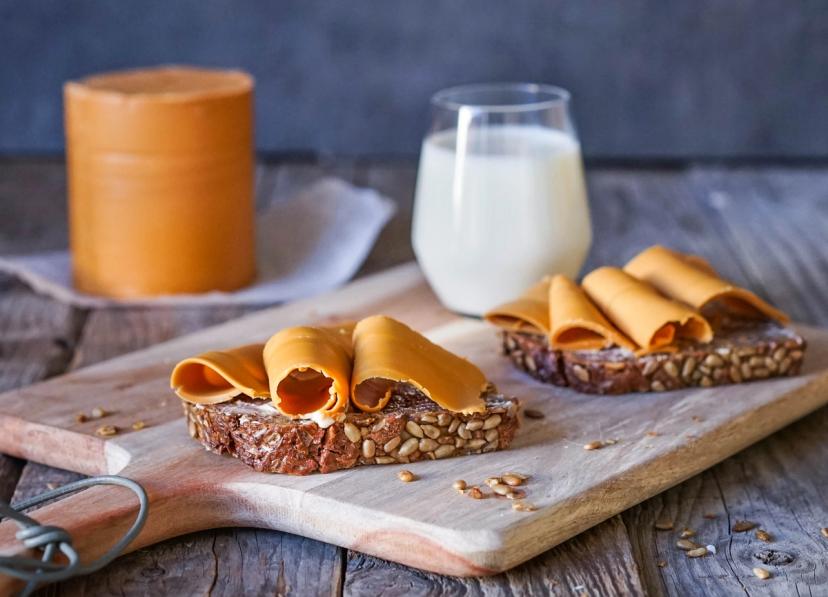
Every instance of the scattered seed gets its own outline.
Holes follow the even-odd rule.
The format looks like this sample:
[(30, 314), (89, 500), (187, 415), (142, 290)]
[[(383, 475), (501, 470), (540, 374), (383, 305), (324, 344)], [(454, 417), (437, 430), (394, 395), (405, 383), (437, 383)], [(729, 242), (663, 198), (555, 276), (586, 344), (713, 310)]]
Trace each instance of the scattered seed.
[(490, 477), (484, 480), (484, 484), (485, 484), (490, 487), (494, 485), (502, 483), (501, 482), (501, 478), (499, 477)]
[(532, 409), (526, 409), (524, 412), (525, 416), (530, 419), (541, 419), (545, 418), (544, 413), (538, 410)]
[(87, 421), (88, 417), (83, 413), (79, 413), (75, 415), (75, 421), (78, 423), (83, 423)]
[(703, 557), (707, 555), (708, 551), (706, 547), (700, 547), (687, 551), (686, 553), (688, 557), (693, 558)]
[(409, 470), (402, 470), (398, 472), (397, 476), (400, 481), (407, 483), (414, 481), (417, 477)]
[(529, 476), (524, 474), (511, 471), (507, 471), (501, 476), (508, 476), (515, 477), (523, 481), (529, 480)]
[(671, 530), (674, 528), (674, 524), (672, 520), (663, 519), (655, 522), (654, 526), (658, 530)]
[(604, 445), (613, 445), (617, 444), (618, 440), (616, 439), (608, 439), (603, 442)]
[(508, 485), (513, 487), (522, 485), (523, 479), (517, 476), (510, 474), (504, 474), (501, 478), (502, 482)]
[(531, 512), (537, 510), (536, 506), (530, 503), (523, 501), (515, 501), (512, 505), (512, 509), (516, 511), (525, 512)]
[(688, 539), (679, 539), (676, 543), (676, 547), (682, 550), (687, 551), (698, 549), (700, 545)]
[(758, 529), (755, 533), (756, 538), (762, 541), (767, 542), (772, 542), (773, 539), (770, 533), (762, 529)]
[(522, 490), (518, 489), (513, 489), (504, 495), (506, 498), (512, 500), (518, 500), (522, 499), (526, 497), (526, 492)]
[(593, 441), (588, 443), (583, 446), (583, 449), (589, 451), (601, 449), (603, 446), (603, 442), (599, 441)]
[(657, 562), (657, 566), (660, 568), (664, 568), (667, 566), (667, 562), (665, 560), (661, 560)]
[(505, 495), (513, 490), (507, 485), (500, 483), (495, 483), (490, 486), (493, 492), (499, 495)]
[(54, 482), (47, 482), (46, 484), (46, 488), (49, 490), (53, 490), (57, 488), (57, 484)]
[(821, 535), (824, 537), (828, 538), (828, 527), (824, 528), (821, 528), (820, 531)]
[(684, 539), (692, 537), (696, 535), (695, 531), (686, 527), (685, 527), (680, 534), (680, 537)]
[(96, 407), (92, 409), (91, 414), (92, 418), (99, 419), (104, 417), (109, 413), (102, 408), (100, 407)]
[(117, 426), (111, 425), (105, 425), (100, 427), (96, 430), (96, 434), (100, 436), (105, 437), (113, 436), (117, 434), (119, 430)]
[(757, 523), (751, 521), (743, 520), (737, 520), (732, 527), (732, 532), (745, 532), (754, 529), (757, 525)]
[(465, 490), (467, 488), (467, 484), (465, 480), (459, 479), (461, 480), (456, 480), (452, 485), (452, 487), (456, 490), (461, 492)]
[(771, 577), (771, 573), (767, 570), (763, 568), (759, 567), (755, 567), (753, 570), (754, 575), (758, 578), (762, 580), (766, 580)]
[(133, 423), (132, 422), (131, 428), (136, 431), (143, 430), (146, 426), (145, 422), (141, 420), (140, 420)]
[(485, 498), (483, 493), (477, 486), (470, 488), (467, 495), (472, 498), (475, 499), (481, 499)]

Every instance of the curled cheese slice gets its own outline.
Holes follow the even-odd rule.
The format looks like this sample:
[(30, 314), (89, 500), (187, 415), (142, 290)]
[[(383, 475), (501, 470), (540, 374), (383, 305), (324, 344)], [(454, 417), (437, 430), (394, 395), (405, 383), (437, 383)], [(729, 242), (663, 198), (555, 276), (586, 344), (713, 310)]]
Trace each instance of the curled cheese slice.
[(263, 357), (273, 403), (280, 412), (289, 417), (298, 418), (316, 413), (329, 417), (345, 410), (348, 403), (350, 379), (353, 360), (353, 349), (351, 337), (353, 326), (349, 324), (338, 327), (295, 327), (285, 329), (272, 336), (264, 346)]
[(498, 327), (512, 331), (522, 331), (546, 334), (550, 331), (549, 310), (549, 294), (550, 282), (548, 278), (544, 279), (529, 289), (517, 299), (496, 307), (484, 314), (484, 319)]
[(553, 347), (565, 350), (596, 350), (616, 345), (631, 350), (635, 350), (635, 344), (608, 321), (579, 286), (565, 276), (557, 275), (552, 278), (550, 286), (550, 342)]
[(270, 397), (267, 375), (262, 357), (263, 344), (251, 344), (222, 351), (211, 351), (179, 362), (172, 371), (170, 382), (171, 386), (178, 396), (188, 402), (200, 404), (214, 404), (227, 401), (242, 393), (253, 398), (266, 398)]
[(712, 340), (713, 332), (708, 322), (699, 314), (686, 306), (663, 297), (652, 287), (618, 268), (603, 267), (593, 271), (584, 278), (583, 286), (587, 293), (613, 323), (630, 338), (645, 352), (662, 350), (672, 344), (678, 338), (687, 338), (705, 343)]
[(624, 268), (626, 272), (650, 284), (667, 296), (701, 310), (714, 302), (723, 306), (729, 311), (746, 316), (755, 317), (767, 317), (784, 323), (790, 320), (788, 316), (746, 289), (734, 286), (719, 277), (706, 261), (696, 256), (682, 254), (660, 246), (653, 246), (634, 257)]
[(397, 384), (410, 384), (442, 407), (452, 411), (465, 413), (482, 412), (486, 406), (480, 396), (487, 383), (485, 376), (475, 365), (435, 344), (396, 320), (380, 315), (361, 320), (354, 329), (354, 367), (351, 385), (351, 398), (355, 405), (364, 411), (371, 412), (380, 411), (388, 402)]

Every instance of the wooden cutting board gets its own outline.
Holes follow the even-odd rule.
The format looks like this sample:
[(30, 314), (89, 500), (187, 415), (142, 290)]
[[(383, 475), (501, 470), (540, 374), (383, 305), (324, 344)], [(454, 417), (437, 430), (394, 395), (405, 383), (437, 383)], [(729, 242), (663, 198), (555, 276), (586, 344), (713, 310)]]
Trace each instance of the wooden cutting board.
[[(710, 389), (608, 397), (585, 395), (538, 383), (516, 370), (501, 356), (496, 331), (480, 321), (458, 317), (441, 308), (413, 263), (361, 280), (323, 296), (263, 311), (181, 338), (0, 396), (0, 452), (88, 474), (116, 473), (138, 480), (149, 492), (151, 503), (148, 522), (132, 549), (197, 530), (231, 525), (265, 527), (296, 533), (435, 572), (465, 576), (490, 574), (508, 569), (711, 466), (828, 402), (828, 330), (801, 328), (809, 343), (804, 373), (798, 377)], [(262, 340), (286, 325), (357, 318), (376, 312), (396, 317), (478, 364), (503, 392), (521, 397), (525, 406), (545, 413), (545, 419), (525, 419), (511, 450), (489, 454), (405, 465), (421, 478), (406, 485), (396, 479), (397, 465), (365, 467), (330, 474), (300, 477), (255, 473), (234, 459), (209, 453), (189, 437), (178, 400), (168, 388), (168, 375), (176, 360), (209, 349)], [(97, 556), (125, 530), (136, 512), (136, 501), (126, 489), (93, 488), (40, 509), (35, 518), (67, 527), (85, 558)], [(472, 500), (450, 487), (457, 478), (473, 484), (509, 470), (530, 474), (526, 498), (540, 508), (531, 514), (512, 511), (510, 501), (499, 499)], [(15, 526), (0, 523), (0, 554), (16, 552)], [(97, 406), (113, 413), (103, 419), (77, 423), (75, 413), (89, 413)], [(94, 431), (102, 424), (116, 425), (123, 430), (112, 438), (98, 438)], [(590, 441), (618, 440), (601, 450), (585, 451), (582, 446)], [(146, 428), (133, 432), (132, 422), (144, 421)]]

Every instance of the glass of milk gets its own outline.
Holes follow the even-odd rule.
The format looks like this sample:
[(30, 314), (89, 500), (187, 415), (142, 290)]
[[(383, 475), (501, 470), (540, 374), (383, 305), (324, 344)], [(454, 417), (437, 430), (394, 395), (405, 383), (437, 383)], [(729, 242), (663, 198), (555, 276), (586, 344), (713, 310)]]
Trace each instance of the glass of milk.
[(476, 315), (515, 297), (546, 275), (560, 273), (576, 278), (591, 245), (591, 227), (580, 147), (569, 110), (570, 94), (562, 88), (533, 84), (486, 84), (455, 87), (438, 92), (432, 99), (432, 126), (422, 145), (416, 189), (412, 238), (416, 257), (429, 283), (445, 306), (459, 313)]

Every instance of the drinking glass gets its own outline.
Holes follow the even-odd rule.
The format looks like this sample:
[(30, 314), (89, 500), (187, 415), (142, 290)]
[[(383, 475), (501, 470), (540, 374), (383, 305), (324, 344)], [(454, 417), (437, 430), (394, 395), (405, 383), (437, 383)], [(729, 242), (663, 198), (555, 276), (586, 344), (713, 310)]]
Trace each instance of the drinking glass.
[(579, 142), (570, 113), (570, 94), (562, 88), (536, 84), (486, 84), (455, 87), (438, 92), (431, 99), (432, 125), (422, 144), (416, 189), (412, 236), (414, 251), (426, 278), (444, 306), (462, 314), (479, 315), (498, 304), (514, 298), (546, 275), (560, 273), (574, 278), (582, 267), (591, 243), (591, 225)]

